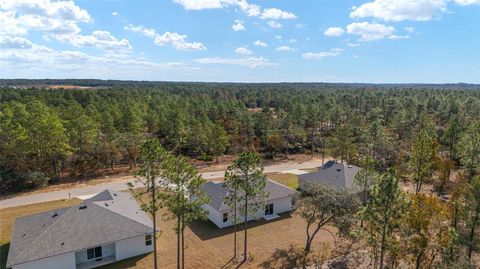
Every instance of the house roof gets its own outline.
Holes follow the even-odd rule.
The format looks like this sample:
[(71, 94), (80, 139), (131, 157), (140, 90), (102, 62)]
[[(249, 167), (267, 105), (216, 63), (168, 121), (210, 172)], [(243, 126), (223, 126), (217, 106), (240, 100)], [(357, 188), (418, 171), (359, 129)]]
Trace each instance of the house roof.
[(355, 175), (359, 172), (361, 168), (357, 166), (340, 163), (336, 161), (329, 161), (322, 166), (318, 168), (318, 171), (306, 174), (299, 175), (299, 180), (307, 184), (325, 184), (337, 189), (343, 189), (358, 190), (358, 187), (355, 183), (354, 179)]
[(153, 223), (149, 217), (142, 211), (137, 203), (129, 193), (106, 190), (86, 200), (82, 204), (22, 217), (16, 219), (6, 265), (9, 267), (23, 263), (84, 249), (153, 232)]
[[(207, 182), (202, 187), (204, 191), (211, 199), (209, 205), (213, 208), (218, 211), (223, 211), (229, 209), (228, 205), (224, 203), (224, 198), (228, 195), (228, 190), (224, 186), (224, 182)], [(268, 200), (272, 200), (284, 197), (291, 196), (295, 195), (295, 190), (269, 179), (267, 179), (265, 190), (269, 195)]]

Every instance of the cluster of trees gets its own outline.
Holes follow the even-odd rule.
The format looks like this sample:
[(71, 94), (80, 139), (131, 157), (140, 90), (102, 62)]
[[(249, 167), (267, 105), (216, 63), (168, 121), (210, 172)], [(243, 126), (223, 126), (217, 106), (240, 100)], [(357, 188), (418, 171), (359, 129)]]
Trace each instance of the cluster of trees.
[[(103, 169), (112, 169), (119, 164), (136, 165), (141, 154), (142, 143), (148, 137), (158, 137), (165, 149), (188, 157), (211, 160), (225, 153), (232, 154), (253, 149), (268, 158), (302, 152), (334, 156), (352, 163), (359, 163), (359, 156), (372, 155), (378, 162), (382, 171), (394, 166), (402, 177), (416, 177), (420, 188), (425, 177), (430, 177), (441, 161), (454, 167), (459, 165), (461, 139), (472, 125), (480, 119), (480, 91), (471, 85), (420, 86), (341, 84), (250, 84), (113, 82), (85, 81), (85, 85), (108, 85), (109, 88), (86, 90), (51, 90), (0, 88), (0, 190), (17, 191), (30, 187), (38, 187), (71, 175), (85, 176)], [(446, 184), (450, 172), (445, 170), (444, 180)], [(81, 85), (83, 81), (74, 81)]]

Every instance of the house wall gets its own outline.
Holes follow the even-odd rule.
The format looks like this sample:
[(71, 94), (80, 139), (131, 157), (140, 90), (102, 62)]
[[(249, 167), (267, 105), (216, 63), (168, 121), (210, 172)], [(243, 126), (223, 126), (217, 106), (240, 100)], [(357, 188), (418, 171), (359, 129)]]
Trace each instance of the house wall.
[(30, 262), (18, 265), (12, 267), (12, 269), (76, 269), (75, 255), (72, 251), (71, 253), (64, 254), (51, 257)]
[[(102, 248), (102, 257), (114, 256), (115, 254), (115, 244), (110, 244), (108, 245), (103, 245)], [(80, 251), (75, 253), (75, 259), (77, 264), (89, 261), (87, 258), (87, 249)]]
[[(209, 220), (213, 222), (217, 227), (222, 228), (228, 227), (233, 225), (232, 221), (233, 213), (232, 211), (219, 212), (211, 207), (210, 205), (201, 205), (203, 209), (208, 211), (208, 216)], [(292, 210), (292, 196), (288, 196), (277, 199), (273, 200), (269, 200), (266, 202), (267, 204), (272, 203), (274, 204), (274, 214), (278, 214), (290, 211)], [(265, 208), (263, 207), (258, 210), (255, 219), (259, 219), (263, 217), (265, 212)], [(229, 214), (227, 222), (223, 222), (223, 212), (228, 212)], [(249, 217), (248, 220), (251, 220), (255, 218)]]
[(217, 227), (222, 228), (227, 227), (232, 225), (231, 221), (230, 220), (230, 215), (228, 221), (224, 223), (223, 220), (223, 212), (220, 212), (211, 207), (210, 205), (207, 204), (203, 205), (200, 207), (208, 212), (208, 219), (214, 223)]
[(151, 252), (153, 251), (153, 241), (151, 246), (146, 246), (145, 241), (145, 235), (135, 237), (128, 239), (122, 240), (115, 243), (116, 248), (115, 249), (116, 261), (132, 257)]

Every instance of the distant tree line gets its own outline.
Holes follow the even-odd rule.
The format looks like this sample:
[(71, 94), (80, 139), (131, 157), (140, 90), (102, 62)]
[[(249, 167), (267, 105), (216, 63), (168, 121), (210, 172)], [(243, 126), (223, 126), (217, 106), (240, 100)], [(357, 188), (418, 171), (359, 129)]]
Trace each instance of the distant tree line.
[[(125, 82), (86, 80), (60, 81), (8, 81), (2, 80), (0, 84), (25, 83), (54, 83), (100, 86), (109, 86), (103, 89), (85, 90), (59, 89), (16, 89), (8, 87), (0, 88), (0, 189), (4, 191), (18, 191), (60, 181), (63, 176), (87, 176), (103, 169), (113, 169), (119, 164), (137, 165), (141, 154), (141, 146), (147, 137), (157, 137), (165, 149), (179, 155), (212, 161), (222, 154), (236, 154), (243, 151), (256, 150), (265, 158), (285, 157), (292, 153), (307, 153), (333, 156), (350, 163), (359, 164), (360, 156), (371, 155), (375, 160), (379, 171), (394, 168), (402, 178), (412, 178), (418, 182), (418, 188), (440, 168), (439, 164), (466, 165), (471, 173), (478, 171), (478, 159), (460, 163), (461, 158), (475, 153), (473, 142), (466, 137), (478, 123), (480, 118), (480, 89), (474, 85), (453, 84), (449, 85), (384, 85), (301, 83), (279, 84), (191, 83)], [(450, 170), (443, 172), (442, 188), (449, 182)]]

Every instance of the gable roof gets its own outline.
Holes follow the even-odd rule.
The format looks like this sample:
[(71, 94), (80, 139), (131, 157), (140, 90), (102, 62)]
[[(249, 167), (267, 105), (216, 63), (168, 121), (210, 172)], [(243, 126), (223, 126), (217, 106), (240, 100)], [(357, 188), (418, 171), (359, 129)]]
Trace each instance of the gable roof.
[(306, 174), (299, 175), (299, 180), (307, 184), (325, 184), (337, 189), (343, 189), (358, 190), (358, 187), (355, 183), (354, 179), (355, 175), (359, 172), (361, 168), (357, 166), (353, 165), (349, 165), (341, 163), (334, 161), (329, 161), (322, 166), (318, 168), (318, 171)]
[[(229, 191), (224, 187), (224, 182), (207, 182), (202, 187), (204, 191), (211, 199), (209, 205), (217, 211), (222, 211), (227, 210), (230, 208), (223, 202)], [(295, 190), (288, 187), (272, 180), (268, 179), (264, 190), (269, 194), (268, 200), (272, 200), (284, 197), (291, 196), (295, 195)]]
[(16, 219), (7, 260), (7, 267), (31, 261), (80, 250), (125, 239), (150, 233), (152, 232), (153, 223), (143, 211), (129, 193), (117, 192), (106, 190), (86, 200), (82, 204), (22, 217)]

